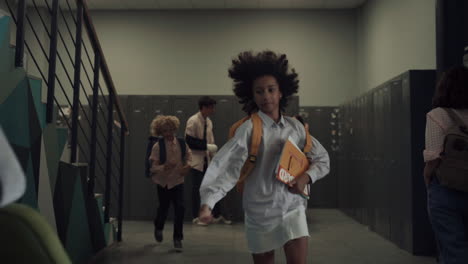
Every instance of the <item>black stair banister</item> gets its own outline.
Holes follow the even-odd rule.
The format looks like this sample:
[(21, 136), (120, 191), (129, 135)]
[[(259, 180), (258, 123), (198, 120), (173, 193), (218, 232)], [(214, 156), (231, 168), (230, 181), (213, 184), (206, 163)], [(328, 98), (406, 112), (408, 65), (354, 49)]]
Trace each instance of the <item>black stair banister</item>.
[(23, 67), (24, 65), (24, 53), (25, 27), (26, 5), (26, 0), (18, 0), (17, 13), (17, 25), (16, 40), (15, 61), (15, 66), (18, 67)]
[(57, 46), (57, 41), (58, 23), (57, 14), (59, 5), (58, 0), (53, 0), (52, 4), (51, 21), (51, 35), (49, 53), (49, 59), (48, 82), (47, 102), (46, 111), (46, 122), (50, 124), (53, 120), (54, 97), (55, 95), (55, 80), (56, 68)]

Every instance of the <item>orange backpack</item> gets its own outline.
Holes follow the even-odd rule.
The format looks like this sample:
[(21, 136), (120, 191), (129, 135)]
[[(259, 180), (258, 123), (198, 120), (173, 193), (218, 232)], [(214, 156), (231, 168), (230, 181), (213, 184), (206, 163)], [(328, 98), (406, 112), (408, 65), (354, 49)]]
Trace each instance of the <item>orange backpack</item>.
[[(253, 127), (251, 138), (251, 142), (248, 157), (243, 166), (240, 172), (240, 176), (237, 185), (237, 191), (242, 192), (243, 190), (244, 182), (255, 166), (256, 161), (259, 147), (261, 140), (263, 131), (262, 126), (262, 121), (258, 114), (259, 113), (254, 113), (249, 116), (247, 116), (233, 124), (230, 128), (229, 133), (229, 140), (235, 135), (235, 131), (247, 120), (251, 119)], [(308, 130), (304, 128), (306, 133), (306, 143), (303, 149), (303, 152), (306, 153), (310, 151), (312, 147), (312, 142), (311, 137)]]

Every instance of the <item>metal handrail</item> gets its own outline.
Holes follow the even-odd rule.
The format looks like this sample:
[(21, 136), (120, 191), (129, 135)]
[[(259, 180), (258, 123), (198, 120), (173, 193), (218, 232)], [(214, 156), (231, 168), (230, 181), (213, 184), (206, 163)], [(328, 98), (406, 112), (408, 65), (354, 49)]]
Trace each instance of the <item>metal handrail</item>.
[(118, 114), (122, 124), (122, 128), (125, 130), (127, 135), (129, 134), (128, 123), (124, 114), (119, 100), (117, 94), (112, 77), (111, 76), (104, 54), (93, 23), (90, 14), (88, 6), (85, 0), (77, 0), (75, 1), (83, 3), (84, 18), (84, 22), (87, 33), (93, 47), (94, 51), (100, 55), (101, 59), (101, 72), (104, 78), (105, 83), (108, 88), (109, 96), (112, 96)]
[[(77, 7), (76, 20), (71, 11), (76, 28), (75, 37), (71, 34), (69, 24), (65, 21), (67, 28), (75, 48), (74, 61), (58, 27), (58, 16), (60, 15), (66, 20), (64, 13), (57, 0), (52, 0), (52, 9), (45, 0), (48, 12), (52, 18), (50, 32), (40, 13), (35, 1), (33, 0), (34, 7), (38, 13), (42, 24), (50, 40), (49, 55), (46, 51), (34, 29), (32, 22), (26, 12), (26, 0), (18, 0), (17, 5), (16, 19), (7, 0), (8, 7), (17, 26), (17, 36), (15, 60), (16, 67), (23, 67), (24, 48), (27, 49), (44, 82), (47, 86), (47, 113), (46, 120), (48, 124), (54, 121), (53, 114), (55, 104), (63, 117), (65, 115), (57, 99), (55, 88), (56, 81), (61, 89), (69, 106), (73, 108), (71, 119), (65, 118), (65, 122), (71, 132), (71, 157), (70, 162), (74, 163), (78, 161), (77, 152), (81, 153), (89, 163), (89, 178), (88, 187), (89, 195), (94, 195), (94, 183), (100, 183), (96, 176), (97, 170), (105, 177), (105, 221), (109, 223), (111, 206), (117, 206), (118, 214), (118, 228), (117, 233), (118, 241), (121, 241), (122, 233), (123, 185), (125, 137), (129, 134), (128, 124), (119, 101), (113, 81), (111, 76), (85, 0), (75, 0)], [(40, 48), (49, 65), (47, 78), (36, 59), (25, 38), (25, 26), (27, 22), (32, 29), (34, 36), (39, 43)], [(73, 103), (68, 96), (64, 87), (57, 74), (56, 65), (58, 59), (73, 90)], [(63, 44), (74, 70), (73, 81), (57, 48), (59, 37)], [(114, 108), (117, 112), (119, 121), (120, 139), (120, 146), (113, 140), (114, 124)], [(83, 38), (83, 25), (93, 49), (95, 57), (94, 68)], [(89, 84), (93, 89), (93, 101), (92, 104), (80, 76), (83, 69)], [(79, 96), (82, 89), (89, 105), (93, 107), (90, 121)], [(92, 131), (91, 139), (88, 137), (79, 119), (80, 109)], [(83, 61), (83, 47), (94, 74), (93, 84)], [(107, 131), (106, 136), (98, 120), (98, 108), (107, 123)], [(109, 96), (107, 100), (99, 83), (99, 77), (102, 73)], [(105, 170), (96, 157), (98, 148), (104, 156), (106, 164)], [(107, 149), (105, 153), (98, 139), (98, 132), (105, 136)], [(78, 144), (78, 129), (83, 135), (84, 145)], [(105, 104), (102, 108), (98, 101), (99, 93), (103, 95)], [(117, 162), (113, 153), (120, 153), (120, 162)], [(112, 169), (118, 167), (119, 171), (115, 173)], [(72, 10), (67, 0), (68, 10)], [(86, 152), (88, 146), (90, 152)], [(114, 151), (113, 147), (119, 152)]]

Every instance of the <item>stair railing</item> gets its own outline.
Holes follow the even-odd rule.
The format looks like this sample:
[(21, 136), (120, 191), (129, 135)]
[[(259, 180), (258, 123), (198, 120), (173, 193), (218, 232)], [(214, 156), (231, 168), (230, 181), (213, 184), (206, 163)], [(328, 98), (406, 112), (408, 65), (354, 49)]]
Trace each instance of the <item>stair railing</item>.
[[(15, 4), (5, 0), (17, 27), (16, 34), (15, 67), (24, 67), (24, 55), (27, 51), (47, 88), (46, 120), (48, 124), (55, 122), (61, 118), (69, 129), (70, 163), (86, 162), (89, 166), (87, 188), (89, 197), (94, 198), (95, 192), (104, 191), (104, 222), (109, 223), (113, 215), (118, 219), (117, 238), (120, 242), (122, 237), (123, 183), (125, 151), (125, 138), (129, 135), (128, 124), (122, 108), (95, 28), (85, 0), (33, 0), (29, 3), (25, 0), (17, 0)], [(42, 52), (34, 52), (31, 48), (31, 44), (35, 39), (26, 39), (26, 30), (28, 25)], [(39, 30), (44, 30), (49, 45), (48, 54), (37, 32)], [(41, 23), (34, 25), (31, 21), (32, 14), (37, 15)], [(47, 63), (47, 67), (41, 67), (38, 56), (43, 56)], [(58, 96), (56, 90), (57, 83), (63, 96)], [(94, 64), (90, 56), (91, 50), (94, 55)], [(74, 48), (74, 56), (70, 53), (70, 48)], [(70, 109), (71, 115), (66, 113), (65, 108)], [(62, 82), (65, 75), (69, 82)], [(83, 92), (85, 100), (79, 99)], [(87, 43), (91, 44), (92, 50), (88, 48)], [(62, 32), (66, 28), (68, 35)], [(103, 85), (107, 94), (102, 90)], [(74, 25), (75, 34), (72, 33)]]

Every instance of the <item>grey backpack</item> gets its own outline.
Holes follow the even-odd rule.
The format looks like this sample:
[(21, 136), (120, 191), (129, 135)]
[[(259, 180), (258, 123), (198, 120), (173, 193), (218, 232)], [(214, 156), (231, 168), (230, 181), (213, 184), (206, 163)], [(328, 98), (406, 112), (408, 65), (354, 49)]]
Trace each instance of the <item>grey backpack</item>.
[(436, 175), (441, 185), (453, 189), (461, 191), (468, 192), (468, 130), (467, 125), (465, 125), (460, 117), (451, 109), (445, 108), (445, 109), (449, 116), (456, 124), (448, 130), (445, 136), (444, 143), (444, 147), (443, 151), (440, 155), (441, 161), (436, 171)]

